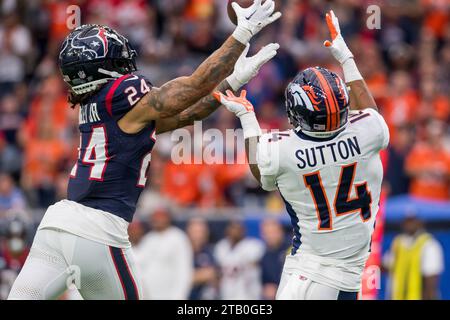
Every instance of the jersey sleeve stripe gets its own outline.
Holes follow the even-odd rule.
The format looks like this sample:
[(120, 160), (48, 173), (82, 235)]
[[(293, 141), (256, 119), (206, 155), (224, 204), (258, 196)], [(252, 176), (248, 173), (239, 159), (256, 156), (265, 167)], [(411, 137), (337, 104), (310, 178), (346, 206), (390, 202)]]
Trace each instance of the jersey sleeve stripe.
[(350, 123), (353, 123), (362, 119), (371, 115), (369, 113), (365, 113), (357, 117), (350, 120)]
[(112, 102), (115, 92), (119, 86), (123, 81), (131, 76), (131, 74), (126, 74), (128, 75), (124, 75), (116, 80), (115, 80), (113, 84), (108, 91), (106, 96), (105, 101), (106, 109), (109, 115), (112, 116)]

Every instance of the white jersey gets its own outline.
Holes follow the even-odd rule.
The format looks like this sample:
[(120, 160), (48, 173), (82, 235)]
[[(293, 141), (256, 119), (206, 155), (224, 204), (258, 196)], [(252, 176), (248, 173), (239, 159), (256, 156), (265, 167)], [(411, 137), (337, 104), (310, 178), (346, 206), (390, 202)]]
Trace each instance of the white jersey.
[(134, 249), (136, 260), (136, 264), (140, 271), (142, 282), (142, 286), (145, 299), (156, 300), (183, 300), (188, 298), (191, 287), (193, 272), (193, 252), (189, 239), (183, 231), (173, 226), (161, 231), (153, 231), (148, 233)]
[(59, 229), (76, 235), (86, 239), (110, 246), (121, 248), (130, 248), (131, 246), (127, 232), (129, 223), (123, 219), (108, 212), (88, 207), (76, 202), (64, 199), (58, 202), (48, 208), (37, 230), (48, 229)]
[(285, 270), (297, 270), (314, 281), (345, 291), (358, 291), (360, 287), (361, 277), (370, 249), (371, 237), (376, 216), (378, 211), (383, 171), (379, 154), (380, 150), (387, 147), (389, 140), (388, 128), (384, 120), (378, 112), (372, 109), (366, 109), (362, 111), (352, 111), (346, 128), (335, 137), (324, 139), (312, 138), (294, 130), (266, 134), (261, 137), (258, 147), (257, 160), (261, 175), (262, 188), (269, 191), (278, 188), (285, 202), (294, 230), (293, 248), (285, 263)]
[(256, 300), (261, 298), (262, 289), (261, 280), (261, 271), (258, 264), (264, 253), (264, 246), (262, 242), (256, 239), (249, 238), (245, 238), (235, 245), (232, 245), (228, 239), (223, 239), (217, 243), (214, 252), (215, 259), (220, 267), (222, 274), (220, 284), (220, 289), (221, 299), (226, 300)]

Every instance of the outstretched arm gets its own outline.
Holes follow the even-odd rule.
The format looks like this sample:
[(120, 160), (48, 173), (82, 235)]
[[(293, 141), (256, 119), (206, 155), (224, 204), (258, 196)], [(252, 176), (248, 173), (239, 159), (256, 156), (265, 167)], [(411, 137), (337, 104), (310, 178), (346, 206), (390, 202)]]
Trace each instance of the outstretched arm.
[(353, 55), (347, 46), (341, 34), (339, 23), (337, 18), (332, 10), (326, 14), (326, 20), (332, 41), (326, 40), (323, 44), (329, 48), (332, 54), (341, 65), (344, 75), (345, 80), (350, 89), (349, 93), (350, 95), (350, 109), (355, 110), (361, 110), (367, 108), (377, 109), (376, 103), (356, 65)]
[[(219, 84), (213, 91), (225, 92), (227, 89), (236, 92), (258, 74), (260, 67), (276, 55), (279, 45), (274, 42), (262, 48), (256, 55), (250, 57), (246, 57), (249, 50), (249, 44), (246, 48), (236, 63), (233, 74)], [(158, 134), (186, 126), (191, 125), (196, 121), (204, 119), (220, 107), (221, 103), (211, 93), (200, 100), (192, 106), (173, 117), (161, 119), (157, 120), (156, 133)]]
[(195, 103), (215, 88), (219, 82), (225, 78), (231, 71), (235, 62), (245, 47), (231, 36), (218, 50), (199, 66), (197, 70), (189, 77), (181, 77), (168, 82), (159, 88), (154, 88), (139, 101), (118, 123), (121, 129), (128, 133), (140, 132), (150, 121), (166, 119), (178, 114)]
[(257, 148), (260, 137), (262, 133), (254, 112), (254, 107), (246, 98), (246, 91), (242, 90), (241, 94), (237, 98), (229, 89), (225, 95), (219, 91), (214, 93), (215, 98), (229, 110), (232, 112), (240, 119), (245, 141), (246, 153), (250, 169), (253, 175), (258, 182), (261, 183), (261, 176), (257, 161)]
[(274, 8), (274, 0), (268, 0), (263, 3), (259, 0), (255, 0), (252, 6), (242, 9), (236, 2), (232, 3), (238, 19), (238, 24), (232, 36), (227, 39), (225, 43), (197, 68), (191, 76), (178, 78), (168, 82), (159, 88), (154, 88), (137, 103), (135, 107), (122, 118), (118, 123), (122, 130), (129, 133), (137, 132), (146, 126), (149, 122), (174, 116), (192, 105), (211, 92), (226, 76), (230, 74), (235, 63), (250, 39), (264, 27), (276, 20), (282, 15), (278, 12), (273, 14)]
[[(157, 120), (156, 133), (159, 134), (194, 124), (195, 121), (200, 121), (207, 117), (221, 106), (220, 102), (216, 100), (212, 94), (209, 94), (201, 99), (196, 103), (173, 117), (161, 119)], [(219, 91), (232, 90), (231, 87), (225, 79), (214, 89)]]
[(181, 77), (168, 82), (159, 88), (154, 88), (148, 95), (145, 100), (148, 108), (148, 117), (154, 120), (169, 117), (177, 114), (193, 104), (213, 90), (225, 77), (231, 73), (234, 65), (238, 58), (246, 46), (230, 36), (225, 43), (205, 61), (199, 66), (191, 76), (187, 77)]

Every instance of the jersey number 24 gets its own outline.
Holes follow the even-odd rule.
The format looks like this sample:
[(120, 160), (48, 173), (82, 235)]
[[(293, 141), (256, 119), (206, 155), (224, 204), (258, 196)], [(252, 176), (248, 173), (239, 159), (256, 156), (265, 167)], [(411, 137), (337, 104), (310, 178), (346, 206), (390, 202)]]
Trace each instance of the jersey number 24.
[[(371, 216), (371, 206), (372, 198), (367, 186), (367, 182), (355, 185), (356, 189), (356, 196), (351, 200), (350, 195), (353, 185), (357, 163), (353, 163), (342, 167), (340, 177), (333, 204), (335, 213), (337, 217), (349, 214), (358, 213), (363, 221), (367, 221)], [(310, 191), (316, 208), (317, 216), (319, 221), (318, 226), (318, 230), (332, 230), (332, 213), (330, 205), (322, 183), (320, 172), (318, 171), (303, 176), (305, 185)]]

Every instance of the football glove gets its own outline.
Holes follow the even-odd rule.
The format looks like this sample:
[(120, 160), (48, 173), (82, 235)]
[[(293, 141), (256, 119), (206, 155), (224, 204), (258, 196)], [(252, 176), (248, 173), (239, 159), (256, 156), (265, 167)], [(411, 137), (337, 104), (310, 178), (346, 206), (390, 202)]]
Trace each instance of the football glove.
[(273, 13), (275, 8), (275, 4), (273, 0), (266, 0), (263, 4), (261, 0), (254, 0), (253, 4), (247, 8), (240, 7), (238, 3), (234, 2), (232, 3), (232, 7), (236, 14), (237, 18), (237, 26), (232, 35), (235, 39), (244, 44), (247, 44), (253, 36), (257, 34), (262, 28), (275, 21), (281, 17), (281, 13), (277, 12)]
[(338, 18), (337, 18), (331, 9), (326, 15), (326, 22), (330, 33), (331, 39), (324, 42), (324, 46), (329, 48), (332, 54), (337, 61), (342, 65), (346, 61), (351, 58), (354, 58), (352, 53), (347, 46), (341, 34)]
[(242, 90), (240, 96), (236, 97), (230, 90), (227, 90), (225, 95), (217, 91), (213, 93), (214, 97), (226, 107), (229, 111), (234, 113), (240, 120), (243, 131), (244, 140), (248, 138), (253, 137), (261, 136), (262, 132), (259, 125), (255, 115), (253, 106), (246, 98), (246, 90)]
[(237, 117), (241, 118), (243, 115), (254, 112), (254, 108), (250, 101), (246, 100), (246, 90), (241, 90), (240, 96), (236, 97), (231, 90), (227, 90), (225, 95), (222, 93), (217, 91), (213, 93), (214, 97), (226, 107), (229, 111), (234, 113)]
[(251, 57), (246, 57), (250, 47), (249, 43), (237, 61), (235, 65), (233, 73), (226, 79), (228, 83), (235, 92), (240, 88), (247, 83), (258, 74), (260, 68), (263, 65), (275, 56), (280, 46), (276, 43), (272, 43), (263, 47), (258, 53)]

